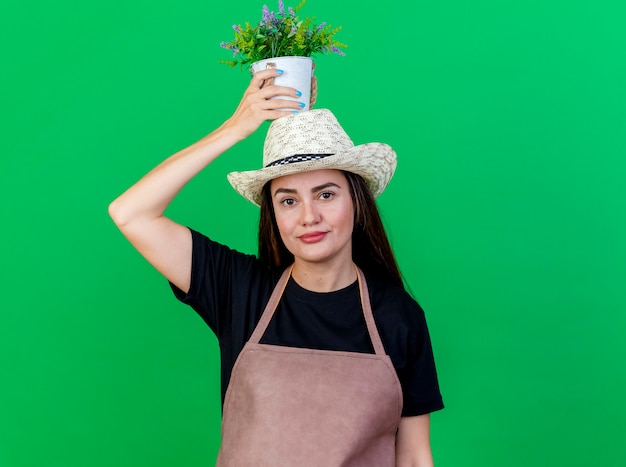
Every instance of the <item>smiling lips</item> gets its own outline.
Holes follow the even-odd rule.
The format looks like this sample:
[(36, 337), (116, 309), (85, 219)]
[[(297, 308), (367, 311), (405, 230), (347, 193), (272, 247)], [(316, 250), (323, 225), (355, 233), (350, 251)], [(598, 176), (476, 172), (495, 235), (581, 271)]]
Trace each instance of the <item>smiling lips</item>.
[(319, 241), (323, 240), (328, 232), (321, 231), (317, 231), (313, 232), (306, 233), (298, 237), (298, 239), (304, 243), (310, 244), (319, 242)]

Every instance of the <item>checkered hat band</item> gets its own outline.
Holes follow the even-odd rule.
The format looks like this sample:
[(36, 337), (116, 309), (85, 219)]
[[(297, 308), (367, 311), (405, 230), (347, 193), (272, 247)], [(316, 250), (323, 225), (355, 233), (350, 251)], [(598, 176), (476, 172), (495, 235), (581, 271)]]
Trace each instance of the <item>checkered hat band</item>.
[(265, 168), (285, 165), (295, 163), (311, 161), (321, 159), (335, 154), (298, 154), (277, 160), (269, 164)]

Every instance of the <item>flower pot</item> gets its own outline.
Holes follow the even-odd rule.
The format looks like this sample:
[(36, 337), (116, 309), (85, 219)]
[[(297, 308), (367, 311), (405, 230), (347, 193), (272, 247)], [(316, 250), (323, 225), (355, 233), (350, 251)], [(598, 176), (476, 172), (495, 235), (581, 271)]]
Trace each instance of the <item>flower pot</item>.
[(261, 60), (253, 63), (251, 66), (253, 73), (267, 69), (274, 68), (283, 70), (283, 74), (274, 79), (274, 85), (292, 87), (303, 93), (300, 98), (294, 98), (286, 96), (279, 96), (280, 99), (296, 100), (304, 103), (305, 107), (300, 111), (308, 111), (310, 102), (311, 92), (311, 82), (313, 75), (313, 62), (310, 57), (290, 56), (285, 56)]

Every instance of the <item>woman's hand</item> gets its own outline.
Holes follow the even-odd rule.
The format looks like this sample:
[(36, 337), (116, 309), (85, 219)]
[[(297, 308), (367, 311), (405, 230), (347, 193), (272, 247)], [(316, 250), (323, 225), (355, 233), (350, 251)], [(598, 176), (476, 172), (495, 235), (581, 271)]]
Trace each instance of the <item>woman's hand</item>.
[[(313, 74), (313, 76), (311, 80), (311, 88), (310, 105), (310, 109), (312, 109), (316, 102), (317, 98), (318, 90), (317, 79), (315, 75)], [(313, 61), (312, 68), (313, 72), (314, 74), (315, 69), (315, 64)]]
[(255, 73), (252, 78), (249, 86), (246, 90), (242, 99), (233, 115), (223, 125), (230, 130), (237, 139), (242, 140), (249, 136), (266, 120), (274, 120), (280, 117), (288, 115), (303, 108), (298, 101), (277, 98), (281, 96), (293, 97), (297, 99), (299, 91), (291, 87), (277, 86), (273, 85), (273, 78), (280, 76), (282, 72), (273, 68)]

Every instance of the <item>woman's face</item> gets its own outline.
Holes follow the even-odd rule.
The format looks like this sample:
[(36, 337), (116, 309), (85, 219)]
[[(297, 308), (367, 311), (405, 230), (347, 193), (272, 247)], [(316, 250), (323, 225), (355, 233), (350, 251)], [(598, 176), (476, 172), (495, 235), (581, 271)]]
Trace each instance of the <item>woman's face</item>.
[(337, 170), (324, 169), (310, 172), (288, 175), (274, 179), (271, 183), (271, 194), (277, 225), (282, 239), (286, 247), (294, 256), (296, 261), (319, 263), (340, 261), (352, 261), (352, 236), (354, 217), (354, 209), (347, 181), (343, 173)]

